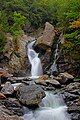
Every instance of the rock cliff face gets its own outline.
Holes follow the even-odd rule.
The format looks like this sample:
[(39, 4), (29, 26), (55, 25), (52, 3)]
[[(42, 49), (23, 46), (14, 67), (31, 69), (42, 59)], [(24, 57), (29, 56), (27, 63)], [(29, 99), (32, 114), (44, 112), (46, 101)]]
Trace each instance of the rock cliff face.
[(41, 60), (42, 62), (43, 69), (45, 72), (45, 69), (50, 62), (51, 53), (51, 49), (54, 39), (55, 35), (55, 31), (54, 26), (47, 22), (45, 23), (45, 27), (43, 31), (42, 36), (39, 36), (37, 39), (36, 45), (37, 47), (35, 48), (39, 49), (37, 51), (42, 54)]
[[(22, 76), (26, 75), (26, 71), (28, 70), (28, 66), (30, 66), (27, 56), (27, 48), (26, 48), (28, 41), (32, 40), (32, 37), (29, 36), (24, 34), (23, 35), (19, 37), (15, 40), (14, 39), (11, 34), (8, 33), (6, 36), (7, 37), (7, 41), (4, 49), (3, 56), (2, 56), (4, 60), (3, 63), (4, 63), (4, 67), (6, 66), (9, 70), (10, 73), (18, 73), (22, 75), (20, 76), (24, 75)], [(55, 34), (54, 25), (53, 27), (50, 23), (46, 22), (45, 27), (43, 31), (42, 36), (41, 35), (38, 39), (37, 37), (36, 46), (38, 46), (33, 49), (37, 50), (38, 49), (37, 53), (38, 51), (41, 55), (42, 54), (44, 55), (41, 57), (43, 68), (44, 69), (47, 65), (48, 63), (49, 65), (51, 52), (51, 47), (53, 42), (54, 36), (55, 38)]]
[(55, 36), (55, 31), (54, 26), (47, 22), (45, 24), (45, 28), (43, 32), (42, 36), (40, 36), (37, 40), (38, 45), (40, 43), (44, 44), (48, 46), (52, 46), (52, 43)]
[(31, 37), (28, 36), (24, 34), (18, 38), (17, 37), (17, 41), (14, 40), (12, 36), (8, 33), (6, 36), (7, 36), (7, 40), (4, 50), (2, 57), (2, 62), (4, 65), (3, 66), (8, 68), (10, 73), (18, 73), (18, 72), (22, 74), (26, 73), (24, 72), (26, 69), (28, 65), (28, 62), (26, 62), (27, 60), (27, 47), (26, 49), (27, 42), (31, 40)]
[[(36, 33), (39, 35), (35, 35), (37, 40), (36, 39), (36, 43), (34, 47), (35, 51), (38, 52), (42, 63), (44, 74), (45, 72), (47, 70), (45, 69), (50, 67), (54, 60), (54, 57), (56, 46), (57, 41), (60, 40), (59, 51), (61, 51), (58, 58), (57, 63), (59, 68), (59, 72), (66, 72), (66, 71), (74, 75), (79, 75), (80, 72), (79, 67), (79, 63), (77, 63), (69, 57), (71, 56), (69, 55), (65, 55), (65, 51), (63, 49), (64, 43), (65, 45), (65, 40), (63, 34), (60, 35), (60, 32), (54, 28), (54, 26), (47, 22), (46, 21), (44, 31), (42, 28), (40, 32), (42, 34)], [(30, 64), (28, 60), (27, 53), (27, 46), (26, 48), (28, 41), (32, 41), (32, 37), (29, 36), (24, 34), (21, 36), (16, 39), (18, 40), (14, 40), (12, 36), (9, 33), (5, 36), (7, 36), (7, 41), (4, 50), (3, 54), (0, 54), (0, 67), (2, 67), (2, 63), (4, 63), (4, 65), (3, 66), (8, 68), (10, 73), (15, 73), (15, 75), (19, 75), (18, 74), (22, 76), (26, 76), (26, 74), (29, 75), (30, 69)]]

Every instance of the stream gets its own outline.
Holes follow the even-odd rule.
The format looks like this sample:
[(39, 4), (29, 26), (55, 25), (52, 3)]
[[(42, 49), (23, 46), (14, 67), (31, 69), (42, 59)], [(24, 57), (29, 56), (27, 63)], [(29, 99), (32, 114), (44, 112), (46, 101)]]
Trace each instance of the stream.
[(62, 98), (61, 97), (57, 95), (53, 95), (52, 93), (48, 92), (46, 92), (46, 97), (44, 98), (43, 99), (39, 106), (39, 108), (34, 111), (29, 110), (27, 114), (24, 114), (23, 118), (25, 119), (23, 120), (70, 120), (70, 117), (67, 112), (67, 107), (64, 102)]
[[(57, 95), (54, 95), (53, 92), (45, 91), (46, 97), (41, 100), (43, 101), (39, 104), (39, 108), (38, 108), (35, 110), (28, 110), (28, 112), (25, 108), (23, 119), (26, 120), (71, 120), (69, 114), (67, 112), (67, 107), (64, 102), (64, 101), (61, 96)], [(34, 40), (33, 42), (29, 43), (28, 46), (28, 56), (31, 66), (31, 77), (33, 78), (37, 78), (39, 76), (43, 75), (43, 72), (41, 64), (40, 58), (38, 58), (38, 53), (37, 53), (33, 50), (33, 46), (35, 42)], [(57, 51), (56, 49), (55, 56), (55, 60), (57, 55)], [(58, 46), (57, 44), (57, 48), (58, 50)], [(55, 64), (55, 62), (53, 63)], [(55, 67), (55, 65), (53, 66)]]

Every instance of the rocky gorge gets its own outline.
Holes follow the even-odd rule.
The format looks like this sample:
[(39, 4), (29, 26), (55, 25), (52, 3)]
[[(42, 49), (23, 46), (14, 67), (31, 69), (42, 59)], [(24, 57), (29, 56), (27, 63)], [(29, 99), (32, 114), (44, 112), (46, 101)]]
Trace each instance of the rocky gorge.
[[(34, 44), (34, 49), (37, 53), (41, 53), (39, 54), (41, 61), (42, 65), (44, 74), (38, 78), (33, 79), (29, 77), (30, 75), (30, 64), (28, 60), (27, 54), (27, 50), (26, 45), (34, 38), (27, 35), (25, 35), (21, 36), (21, 37), (16, 48), (14, 43), (13, 43), (11, 35), (8, 34), (8, 41), (5, 47), (4, 53), (5, 54), (0, 56), (1, 61), (0, 78), (0, 119), (2, 120), (6, 119), (7, 120), (22, 120), (23, 118), (24, 113), (24, 109), (35, 109), (38, 107), (42, 100), (46, 96), (45, 91), (52, 91), (56, 96), (56, 94), (62, 97), (68, 107), (68, 112), (71, 116), (71, 120), (80, 120), (80, 79), (76, 79), (75, 76), (74, 72), (71, 67), (71, 63), (68, 63), (68, 59), (63, 56), (60, 47), (60, 46), (64, 44), (65, 41), (63, 35), (57, 30), (49, 23), (48, 22), (45, 24), (45, 28), (44, 30), (39, 36), (39, 38), (37, 34), (36, 40), (37, 38), (35, 45)], [(59, 47), (57, 50), (56, 63), (58, 70), (54, 72), (54, 67), (50, 67), (52, 66), (55, 59), (55, 55), (56, 45), (57, 44), (59, 39)], [(18, 86), (16, 88), (16, 82)]]

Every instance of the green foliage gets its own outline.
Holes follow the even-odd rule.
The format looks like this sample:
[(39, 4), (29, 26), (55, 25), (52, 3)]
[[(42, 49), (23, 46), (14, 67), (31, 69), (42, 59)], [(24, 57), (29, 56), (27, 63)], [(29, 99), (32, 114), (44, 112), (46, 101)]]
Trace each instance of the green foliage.
[(6, 13), (4, 11), (0, 11), (0, 25), (3, 31), (8, 32), (9, 29), (8, 22), (7, 23), (8, 19)]
[(7, 17), (11, 16), (15, 11), (24, 15), (33, 26), (38, 28), (39, 27), (45, 23), (47, 21), (48, 21), (53, 24), (55, 25), (66, 26), (69, 24), (69, 21), (72, 21), (77, 19), (80, 15), (80, 9), (79, 11), (80, 5), (80, 0), (11, 0), (13, 1), (9, 0), (3, 0), (5, 1), (0, 0), (0, 10), (4, 11), (7, 15)]
[[(0, 0), (0, 25), (2, 32), (0, 36), (1, 41), (3, 41), (1, 45), (1, 42), (0, 45), (1, 46), (4, 46), (5, 40), (3, 36), (4, 36), (6, 32), (10, 32), (14, 37), (15, 38), (23, 33), (23, 29), (22, 29), (25, 24), (29, 24), (34, 27), (37, 28), (38, 28), (43, 25), (44, 25), (45, 22), (49, 22), (53, 24), (56, 27), (58, 27), (63, 31), (65, 39), (66, 39), (67, 43), (65, 44), (64, 45), (64, 49), (65, 53), (67, 50), (69, 54), (70, 52), (70, 56), (73, 55), (73, 60), (75, 52), (77, 56), (80, 56), (78, 51), (80, 51), (79, 44), (80, 46), (80, 29), (79, 31), (80, 25), (80, 0), (11, 0)], [(0, 48), (2, 49), (4, 47)]]
[(80, 16), (80, 8), (79, 10), (80, 6), (80, 0), (58, 0), (59, 5), (58, 14), (58, 18), (60, 25), (63, 25), (64, 27), (68, 26), (70, 21), (72, 21), (76, 19)]
[(4, 48), (6, 42), (6, 38), (4, 32), (3, 33), (0, 29), (0, 52), (2, 52)]
[(12, 17), (13, 17), (14, 24), (13, 22), (13, 24), (10, 28), (10, 32), (11, 32), (13, 36), (17, 36), (23, 33), (22, 27), (25, 23), (26, 22), (26, 18), (22, 15), (20, 13), (14, 12)]

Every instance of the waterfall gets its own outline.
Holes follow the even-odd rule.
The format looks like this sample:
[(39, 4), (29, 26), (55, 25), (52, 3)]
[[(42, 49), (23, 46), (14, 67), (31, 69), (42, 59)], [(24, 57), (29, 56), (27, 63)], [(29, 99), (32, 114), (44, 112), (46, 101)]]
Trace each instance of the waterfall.
[(41, 103), (40, 104), (38, 109), (34, 111), (30, 111), (26, 114), (24, 116), (24, 120), (70, 120), (70, 117), (67, 112), (67, 108), (63, 100), (60, 96), (56, 95), (51, 94), (53, 93), (46, 92), (46, 97), (44, 98), (43, 99)]
[(39, 76), (43, 75), (43, 72), (41, 62), (39, 56), (38, 58), (38, 53), (35, 52), (33, 48), (33, 46), (35, 42), (36, 41), (32, 41), (32, 42), (28, 44), (28, 58), (30, 62), (31, 66), (31, 78), (37, 78)]
[[(25, 108), (25, 110), (23, 118), (25, 120), (70, 120), (70, 117), (67, 112), (67, 107), (64, 102), (61, 96), (55, 95), (52, 93), (48, 91), (46, 92), (45, 90), (46, 97), (41, 100), (43, 101), (39, 104), (39, 108), (38, 108), (35, 110), (28, 110), (30, 109), (26, 110)], [(31, 64), (31, 76), (34, 77), (39, 76), (43, 74), (42, 69), (41, 62), (39, 58), (38, 59), (38, 54), (33, 50), (33, 46), (35, 42), (34, 40), (33, 42), (29, 43), (28, 46), (28, 57)], [(54, 63), (53, 63), (55, 68), (53, 68), (57, 70), (56, 64), (56, 60), (58, 55), (58, 44), (55, 52), (55, 58)]]
[(57, 61), (59, 53), (58, 52), (59, 48), (59, 44), (57, 42), (55, 53), (54, 57), (54, 61), (50, 69), (52, 75), (54, 72), (58, 72), (56, 61)]

